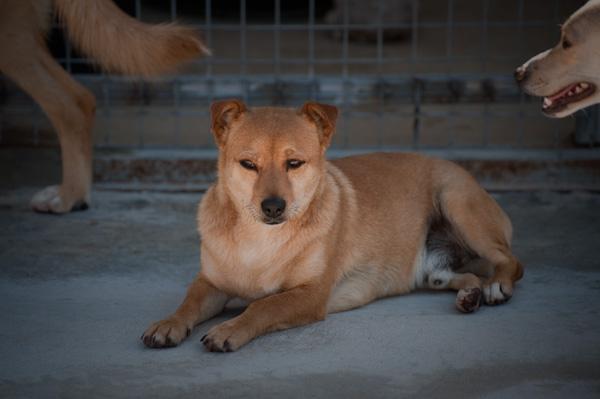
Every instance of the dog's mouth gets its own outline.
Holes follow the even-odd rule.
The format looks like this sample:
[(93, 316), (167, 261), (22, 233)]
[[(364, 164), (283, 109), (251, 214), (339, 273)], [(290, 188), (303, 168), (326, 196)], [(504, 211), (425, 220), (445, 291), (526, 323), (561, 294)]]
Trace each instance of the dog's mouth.
[(572, 84), (564, 88), (555, 94), (544, 98), (543, 101), (542, 109), (545, 114), (552, 115), (560, 112), (566, 109), (571, 104), (582, 101), (594, 94), (596, 90), (596, 86), (590, 83), (584, 82)]
[(285, 218), (264, 218), (263, 221), (265, 224), (270, 225), (277, 225), (282, 223), (285, 222)]

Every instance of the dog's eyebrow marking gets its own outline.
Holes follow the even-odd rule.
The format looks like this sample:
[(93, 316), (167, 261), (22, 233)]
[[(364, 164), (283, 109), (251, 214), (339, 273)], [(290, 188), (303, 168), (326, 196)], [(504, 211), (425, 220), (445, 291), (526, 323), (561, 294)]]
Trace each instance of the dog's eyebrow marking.
[(284, 150), (284, 155), (287, 157), (293, 156), (300, 157), (304, 157), (304, 154), (292, 148), (288, 148)]
[(247, 150), (246, 151), (242, 151), (238, 156), (240, 158), (257, 159), (258, 157), (258, 156), (255, 152)]

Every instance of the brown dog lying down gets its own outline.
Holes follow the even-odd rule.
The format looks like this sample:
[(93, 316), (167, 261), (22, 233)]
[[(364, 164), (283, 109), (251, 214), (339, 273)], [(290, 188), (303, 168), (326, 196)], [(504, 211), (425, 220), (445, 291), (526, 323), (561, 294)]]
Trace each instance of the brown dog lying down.
[(173, 24), (153, 25), (144, 24), (125, 14), (109, 0), (0, 0), (0, 71), (12, 79), (40, 105), (58, 133), (62, 154), (62, 183), (57, 186), (51, 186), (37, 193), (32, 200), (33, 210), (44, 212), (65, 213), (77, 208), (85, 208), (90, 202), (92, 151), (91, 131), (95, 113), (95, 99), (91, 92), (71, 78), (51, 56), (43, 38), (50, 26), (52, 9), (55, 8), (73, 43), (109, 71), (140, 75), (148, 77), (171, 70), (180, 63), (190, 60), (208, 51), (193, 30)]
[(141, 338), (146, 346), (158, 348), (175, 346), (187, 337), (195, 326), (221, 312), (229, 299), (240, 298), (251, 302), (242, 314), (211, 329), (202, 340), (209, 351), (234, 351), (259, 335), (321, 320), (329, 313), (349, 310), (383, 297), (402, 294), (421, 288), (457, 290), (456, 305), (461, 312), (474, 312), (482, 300), (491, 305), (503, 303), (512, 296), (514, 283), (522, 277), (523, 269), (510, 248), (512, 230), (510, 220), (496, 203), (465, 170), (450, 162), (413, 154), (383, 153), (351, 157), (328, 162), (325, 153), (335, 128), (337, 109), (332, 106), (308, 102), (299, 110), (280, 108), (247, 108), (243, 103), (233, 100), (212, 104), (212, 130), (219, 148), (218, 180), (204, 196), (199, 207), (198, 220), (201, 237), (201, 270), (191, 285), (181, 306), (169, 317), (150, 326)]
[(591, 0), (571, 16), (561, 28), (561, 39), (556, 46), (534, 57), (518, 68), (515, 73), (517, 81), (525, 92), (531, 95), (544, 98), (542, 108), (545, 115), (558, 118), (566, 117), (581, 109), (600, 102), (600, 31), (600, 0)]

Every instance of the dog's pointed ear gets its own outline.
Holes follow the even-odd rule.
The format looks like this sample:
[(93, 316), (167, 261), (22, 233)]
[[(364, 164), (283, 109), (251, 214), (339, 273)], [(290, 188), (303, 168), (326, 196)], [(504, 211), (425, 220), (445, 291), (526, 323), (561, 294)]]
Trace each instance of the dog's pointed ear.
[(235, 100), (225, 100), (213, 102), (210, 107), (211, 115), (211, 130), (215, 138), (216, 143), (220, 147), (224, 146), (226, 141), (231, 122), (235, 120), (248, 110), (246, 106), (243, 102), (233, 99)]
[(310, 101), (305, 103), (298, 113), (303, 116), (316, 125), (319, 133), (320, 144), (323, 148), (327, 148), (329, 146), (332, 136), (335, 131), (338, 109), (334, 106)]

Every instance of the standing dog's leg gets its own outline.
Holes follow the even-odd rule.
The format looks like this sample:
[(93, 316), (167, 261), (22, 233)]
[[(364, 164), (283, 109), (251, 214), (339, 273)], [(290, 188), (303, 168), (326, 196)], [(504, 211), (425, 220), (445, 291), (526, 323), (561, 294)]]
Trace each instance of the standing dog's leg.
[(95, 111), (95, 100), (93, 95), (85, 88), (72, 79), (51, 56), (41, 37), (31, 32), (17, 33), (11, 40), (2, 40), (1, 51), (0, 70), (11, 78), (39, 104), (58, 133), (62, 155), (62, 183), (58, 186), (51, 186), (36, 194), (32, 200), (32, 207), (37, 211), (43, 212), (64, 213), (79, 207), (85, 208), (90, 201), (92, 149), (91, 134)]
[[(459, 234), (466, 245), (478, 255), (492, 265), (493, 275), (484, 281), (483, 288), (484, 298), (487, 304), (499, 304), (509, 300), (512, 295), (514, 283), (522, 277), (523, 270), (521, 265), (511, 252), (510, 246), (512, 227), (509, 219), (497, 204), (469, 175), (467, 180), (458, 181), (455, 185), (451, 184), (440, 196), (440, 204), (442, 212)], [(463, 287), (458, 284), (460, 297), (462, 289), (472, 285), (476, 281), (469, 277), (472, 281)]]
[(220, 291), (207, 281), (202, 275), (198, 275), (189, 288), (183, 302), (175, 312), (168, 318), (153, 324), (145, 331), (141, 338), (146, 346), (155, 348), (170, 347), (175, 346), (185, 339), (190, 333), (194, 326), (214, 316), (222, 311), (228, 299), (227, 295)]

